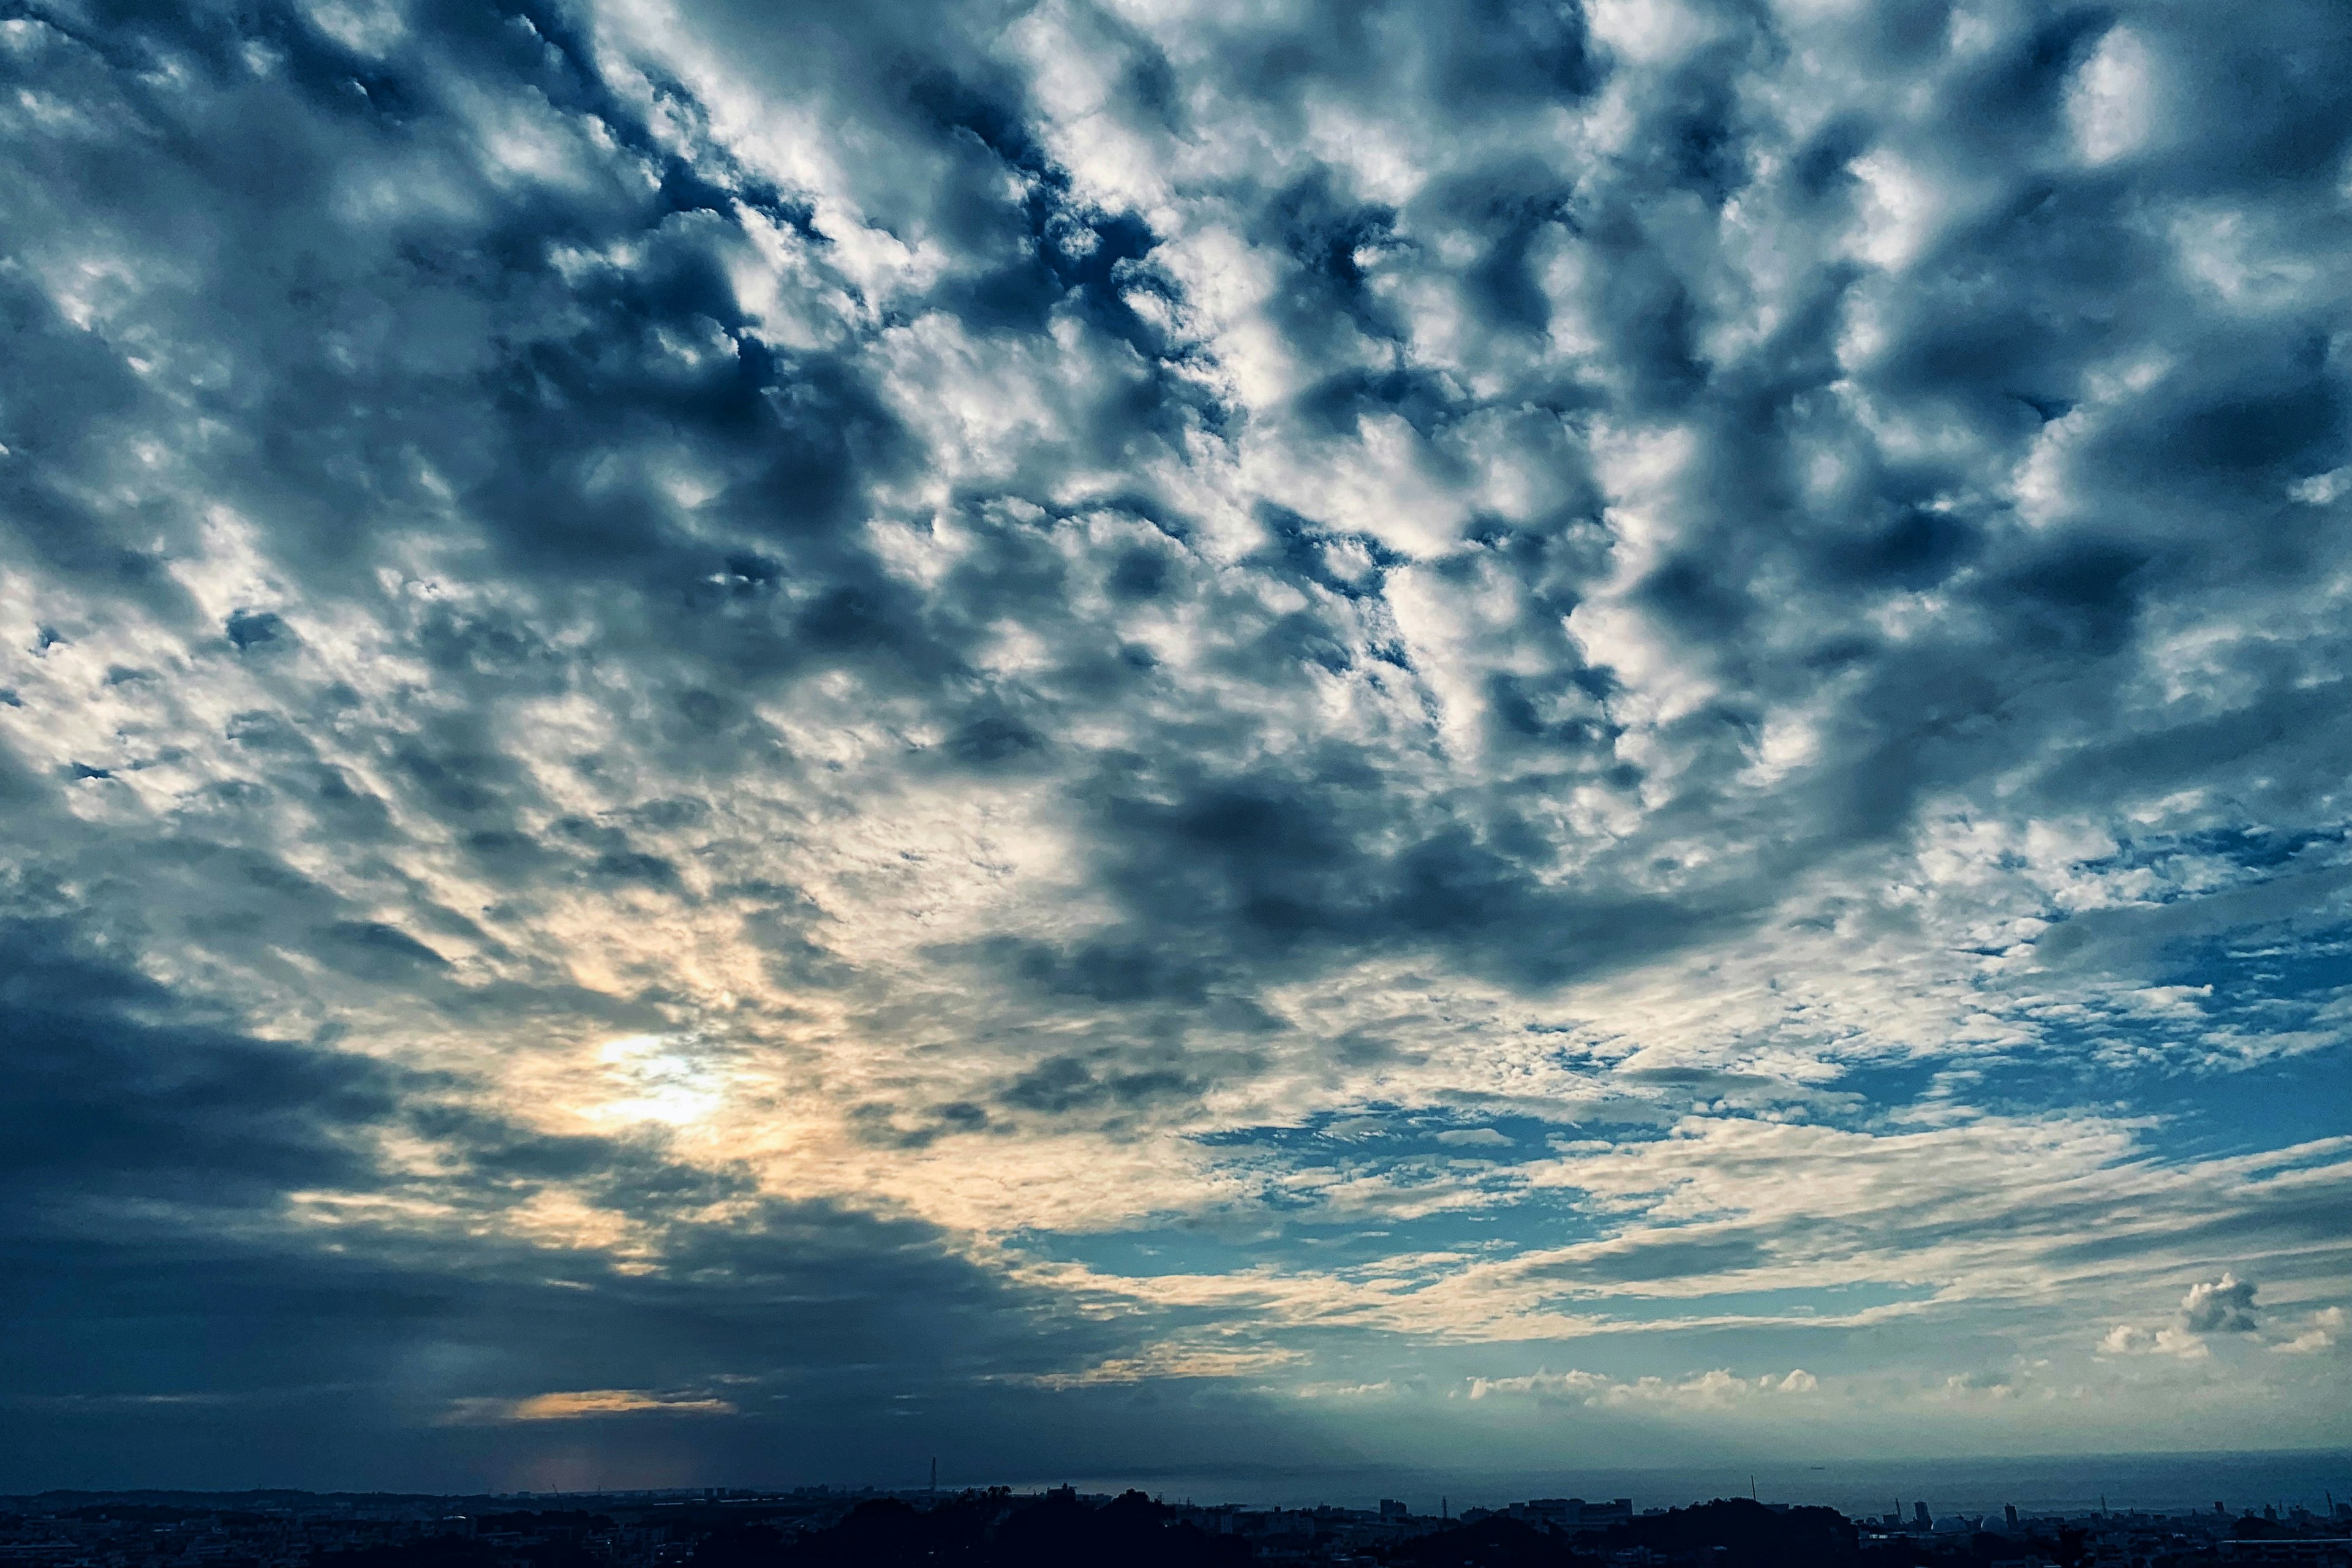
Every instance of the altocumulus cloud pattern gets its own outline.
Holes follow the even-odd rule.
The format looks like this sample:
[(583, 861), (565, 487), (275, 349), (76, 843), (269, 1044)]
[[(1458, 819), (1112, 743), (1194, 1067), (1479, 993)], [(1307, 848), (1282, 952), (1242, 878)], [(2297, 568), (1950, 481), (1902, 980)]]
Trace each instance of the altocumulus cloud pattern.
[(1087, 1463), (1618, 1461), (1803, 1443), (1824, 1452), (2324, 1443), (2347, 1438), (2352, 702), (2352, 10), (2336, 1), (1657, 0), (778, 5), (642, 0), (18, 0), (0, 31), (0, 1465), (12, 1481), (547, 1485), (912, 1472), (929, 1452), (1012, 1477)]

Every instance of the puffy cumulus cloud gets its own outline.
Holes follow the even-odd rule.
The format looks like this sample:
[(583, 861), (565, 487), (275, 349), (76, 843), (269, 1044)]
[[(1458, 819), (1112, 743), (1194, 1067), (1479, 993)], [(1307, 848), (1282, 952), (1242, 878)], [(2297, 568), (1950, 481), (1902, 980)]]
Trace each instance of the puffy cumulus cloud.
[(1820, 1388), (1820, 1379), (1800, 1368), (1780, 1376), (1738, 1377), (1727, 1369), (1718, 1368), (1676, 1380), (1650, 1375), (1626, 1382), (1576, 1370), (1556, 1374), (1544, 1371), (1516, 1377), (1469, 1379), (1466, 1396), (1473, 1400), (1512, 1395), (1571, 1402), (1592, 1406), (1625, 1406), (1642, 1405), (1719, 1406), (1759, 1395), (1813, 1394)]
[(2184, 1360), (2203, 1360), (2210, 1354), (2205, 1341), (2191, 1332), (2168, 1326), (2150, 1331), (2133, 1325), (2118, 1324), (2100, 1341), (2100, 1352), (2111, 1355), (2155, 1354), (2175, 1356)]
[(1515, 1377), (1471, 1379), (1467, 1396), (1475, 1400), (1498, 1395), (1528, 1395), (1585, 1399), (1614, 1386), (1607, 1377), (1573, 1369), (1558, 1374), (1544, 1371)]
[(2334, 1349), (2344, 1341), (2348, 1327), (2352, 1327), (2345, 1309), (2339, 1306), (2322, 1309), (2313, 1313), (2303, 1330), (2289, 1339), (2273, 1344), (2271, 1348), (2278, 1352), (2294, 1354), (2313, 1354)]
[[(2195, 1282), (2181, 1300), (2177, 1324), (2151, 1330), (2127, 1323), (2116, 1325), (2098, 1343), (2101, 1355), (2162, 1355), (2200, 1362), (2212, 1353), (2205, 1335), (2253, 1334), (2260, 1329), (2253, 1304), (2257, 1285), (2225, 1270), (2218, 1279)], [(2318, 1335), (2317, 1342), (2306, 1347), (2292, 1341), (2273, 1349), (2321, 1349), (2327, 1345), (2326, 1313), (2315, 1315), (2310, 1333)]]
[(2239, 1280), (2233, 1273), (2225, 1271), (2219, 1279), (2193, 1284), (2181, 1303), (2181, 1325), (2191, 1332), (2252, 1333), (2258, 1328), (2253, 1307), (2257, 1286), (2251, 1280)]
[[(626, 1475), (681, 1475), (733, 1432), (778, 1466), (888, 1448), (909, 1413), (1018, 1464), (1149, 1437), (1139, 1386), (1183, 1386), (1202, 1447), (1318, 1442), (1285, 1389), (1461, 1384), (1454, 1349), (1568, 1342), (1612, 1388), (1681, 1388), (1726, 1333), (1843, 1386), (1870, 1354), (1932, 1390), (1952, 1335), (2049, 1360), (2135, 1411), (2131, 1363), (2081, 1344), (2231, 1258), (2291, 1303), (2342, 1295), (2347, 1037), (2347, 290), (2352, 18), (2340, 5), (1874, 4), (886, 5), (785, 15), (706, 0), (54, 3), (0, 23), (0, 993), (10, 1024), (0, 1157), (15, 1336), (6, 1459), (28, 1485), (108, 1480), (265, 1429), (322, 1482), (498, 1479), (492, 1442), (592, 1432)], [(2227, 1276), (2147, 1342), (2250, 1329), (2252, 1291)], [(2263, 1394), (2332, 1441), (2333, 1363)]]

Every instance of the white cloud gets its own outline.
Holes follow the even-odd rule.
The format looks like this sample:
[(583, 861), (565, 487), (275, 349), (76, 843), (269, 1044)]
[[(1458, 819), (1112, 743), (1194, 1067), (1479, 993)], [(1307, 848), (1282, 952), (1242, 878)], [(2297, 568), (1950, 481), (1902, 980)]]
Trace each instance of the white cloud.
[(2066, 106), (2080, 156), (2093, 164), (2106, 163), (2141, 149), (2156, 132), (2160, 109), (2158, 58), (2139, 32), (2121, 25), (2107, 31), (2081, 68), (2069, 87)]
[(2271, 1345), (2274, 1352), (2292, 1354), (2316, 1354), (2335, 1348), (2343, 1342), (2352, 1322), (2348, 1322), (2346, 1310), (2341, 1307), (2327, 1307), (2314, 1313), (2304, 1329), (2290, 1339)]
[(2210, 1353), (2209, 1345), (2196, 1334), (2167, 1325), (2151, 1331), (2129, 1324), (2118, 1324), (2100, 1342), (2100, 1352), (2109, 1355), (2160, 1355), (2192, 1361), (2206, 1359)]
[(1505, 1378), (1474, 1377), (1468, 1380), (1468, 1397), (1473, 1400), (1513, 1396), (1574, 1401), (1595, 1407), (1649, 1405), (1721, 1407), (1760, 1396), (1809, 1394), (1820, 1390), (1820, 1379), (1800, 1368), (1778, 1378), (1769, 1374), (1754, 1379), (1740, 1378), (1727, 1369), (1719, 1368), (1677, 1379), (1643, 1376), (1626, 1381), (1574, 1369), (1556, 1374), (1547, 1371)]

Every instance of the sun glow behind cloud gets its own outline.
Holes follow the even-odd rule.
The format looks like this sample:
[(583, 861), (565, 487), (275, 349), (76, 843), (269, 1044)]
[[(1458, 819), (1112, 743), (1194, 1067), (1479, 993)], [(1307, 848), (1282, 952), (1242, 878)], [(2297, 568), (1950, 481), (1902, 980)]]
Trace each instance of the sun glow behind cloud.
[(678, 1129), (706, 1121), (724, 1103), (724, 1077), (696, 1057), (698, 1041), (642, 1034), (608, 1041), (597, 1048), (596, 1058), (614, 1097), (591, 1105), (584, 1113), (591, 1121), (625, 1123), (650, 1121)]

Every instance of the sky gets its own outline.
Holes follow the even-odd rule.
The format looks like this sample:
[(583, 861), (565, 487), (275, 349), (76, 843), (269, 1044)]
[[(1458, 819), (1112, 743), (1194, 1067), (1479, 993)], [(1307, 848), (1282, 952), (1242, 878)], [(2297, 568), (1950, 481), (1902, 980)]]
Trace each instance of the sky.
[(25, 0), (0, 37), (0, 1486), (573, 1487), (1003, 1479), (1391, 1465), (1503, 1469), (1825, 1458), (2352, 1447), (2352, 15), (2339, 1), (1771, 0)]

